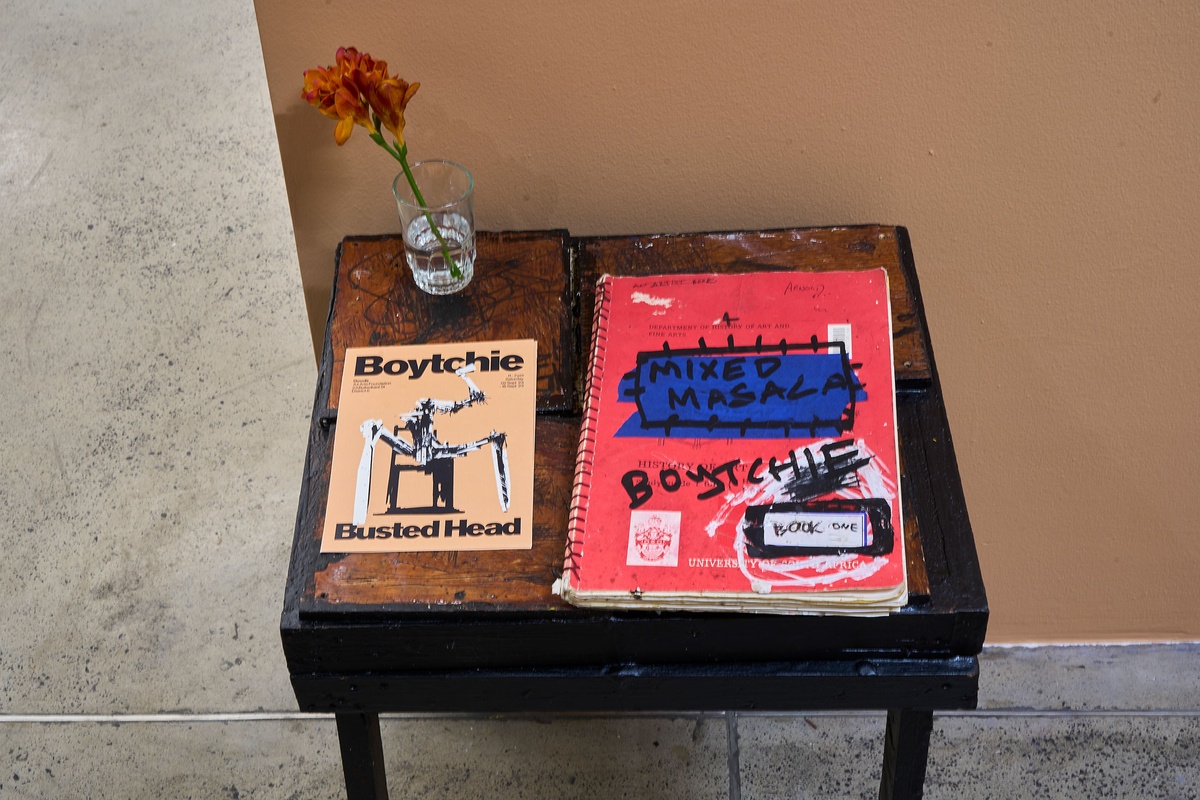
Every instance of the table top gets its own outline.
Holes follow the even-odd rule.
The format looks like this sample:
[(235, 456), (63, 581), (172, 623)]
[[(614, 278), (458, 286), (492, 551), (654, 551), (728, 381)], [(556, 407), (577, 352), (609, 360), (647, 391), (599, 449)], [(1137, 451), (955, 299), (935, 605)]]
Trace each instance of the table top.
[[(350, 237), (340, 247), (320, 371), (281, 628), (292, 675), (310, 671), (578, 665), (603, 663), (742, 662), (842, 657), (848, 652), (926, 656), (974, 655), (983, 647), (987, 605), (929, 339), (907, 231), (891, 226), (856, 226), (751, 232), (574, 238), (565, 231), (480, 233), (474, 280), (461, 294), (440, 297), (423, 294), (407, 275), (399, 236)], [(573, 608), (550, 591), (562, 568), (585, 366), (594, 296), (591, 289), (599, 275), (778, 270), (854, 270), (887, 268), (892, 302), (898, 415), (910, 599), (908, 607), (885, 617), (851, 618), (724, 613), (623, 612)], [(342, 363), (347, 346), (533, 338), (538, 341), (534, 546), (529, 551), (321, 554), (320, 547)]]

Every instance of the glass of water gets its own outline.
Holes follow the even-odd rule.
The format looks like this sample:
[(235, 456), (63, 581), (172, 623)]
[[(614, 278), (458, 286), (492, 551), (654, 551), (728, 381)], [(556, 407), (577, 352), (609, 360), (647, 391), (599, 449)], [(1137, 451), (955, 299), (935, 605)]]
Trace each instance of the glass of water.
[(425, 292), (433, 294), (449, 294), (463, 289), (472, 280), (476, 253), (473, 207), (473, 179), (468, 170), (456, 163), (444, 160), (428, 160), (412, 164), (411, 171), (420, 193), (415, 195), (403, 171), (394, 179), (393, 189), (401, 222), (405, 255), (417, 286)]

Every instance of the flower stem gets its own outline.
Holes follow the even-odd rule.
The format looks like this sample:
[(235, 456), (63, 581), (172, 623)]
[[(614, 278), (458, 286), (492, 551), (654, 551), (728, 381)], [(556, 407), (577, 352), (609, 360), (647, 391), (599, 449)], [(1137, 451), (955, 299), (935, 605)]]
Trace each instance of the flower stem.
[(407, 162), (407, 145), (389, 146), (380, 135), (376, 141), (381, 145), (395, 158), (399, 161), (405, 176), (413, 192), (414, 198), (422, 210), (432, 232), (440, 244), (443, 257), (448, 265), (451, 276), (457, 279), (462, 277), (461, 270), (450, 253), (449, 246), (429, 211), (410, 168)]

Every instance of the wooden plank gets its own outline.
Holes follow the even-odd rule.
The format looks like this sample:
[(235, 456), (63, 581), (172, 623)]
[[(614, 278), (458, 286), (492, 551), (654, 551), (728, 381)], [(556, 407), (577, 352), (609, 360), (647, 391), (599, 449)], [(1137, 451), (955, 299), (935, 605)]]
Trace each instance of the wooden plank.
[(303, 711), (344, 713), (365, 710), (385, 712), (447, 713), (675, 711), (762, 711), (880, 709), (897, 706), (914, 709), (973, 709), (977, 702), (979, 670), (976, 657), (925, 659), (851, 657), (838, 660), (779, 663), (728, 663), (708, 665), (608, 665), (566, 669), (473, 670), (427, 672), (293, 675), (293, 683)]
[[(745, 232), (631, 236), (578, 239), (579, 253), (580, 318), (590, 322), (594, 308), (594, 284), (602, 274), (627, 275), (671, 274), (692, 272), (809, 271), (865, 270), (882, 267), (887, 269), (893, 316), (894, 361), (898, 382), (927, 382), (932, 377), (925, 327), (900, 253), (898, 228), (882, 226), (852, 227)], [(583, 352), (587, 353), (591, 330), (583, 330)]]
[[(908, 501), (907, 475), (908, 471), (904, 445), (901, 439), (900, 454), (901, 488), (901, 500), (903, 520), (903, 533), (905, 542), (906, 570), (909, 598), (910, 603), (927, 601), (930, 592), (929, 578), (926, 570), (918, 515), (912, 503)], [(902, 430), (902, 436), (908, 433)]]
[(977, 654), (980, 644), (959, 635), (962, 618), (951, 611), (912, 607), (885, 617), (845, 617), (759, 614), (613, 611), (567, 608), (561, 611), (512, 614), (478, 613), (443, 606), (424, 614), (412, 609), (400, 613), (374, 612), (355, 606), (286, 622), (281, 633), (290, 673), (544, 668), (594, 665), (604, 663), (689, 664), (837, 659), (850, 652), (940, 657)]
[(940, 392), (932, 391), (922, 396), (922, 402), (906, 405), (906, 423), (911, 431), (903, 439), (914, 460), (922, 465), (916, 469), (920, 477), (914, 492), (918, 514), (930, 521), (932, 530), (923, 539), (928, 564), (942, 573), (941, 580), (954, 597), (942, 597), (959, 609), (975, 611), (979, 622), (977, 633), (981, 644), (988, 614), (986, 594), (950, 430)]
[(428, 295), (416, 287), (406, 265), (400, 236), (352, 237), (343, 240), (339, 253), (328, 339), (332, 346), (332, 385), (327, 408), (336, 408), (346, 347), (535, 338), (538, 342), (538, 410), (568, 410), (574, 404), (575, 344), (567, 232), (563, 231), (510, 233), (478, 233), (474, 280), (461, 292), (445, 296)]

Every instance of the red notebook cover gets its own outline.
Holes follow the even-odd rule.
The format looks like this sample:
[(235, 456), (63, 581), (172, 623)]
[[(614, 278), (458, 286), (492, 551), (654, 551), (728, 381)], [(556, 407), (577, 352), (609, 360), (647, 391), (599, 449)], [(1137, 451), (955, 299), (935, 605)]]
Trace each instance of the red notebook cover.
[(890, 306), (885, 270), (806, 273), (794, 272), (601, 278), (598, 286), (585, 412), (560, 594), (574, 604), (614, 607), (751, 610), (838, 613), (884, 613), (906, 602), (906, 578), (900, 504)]

